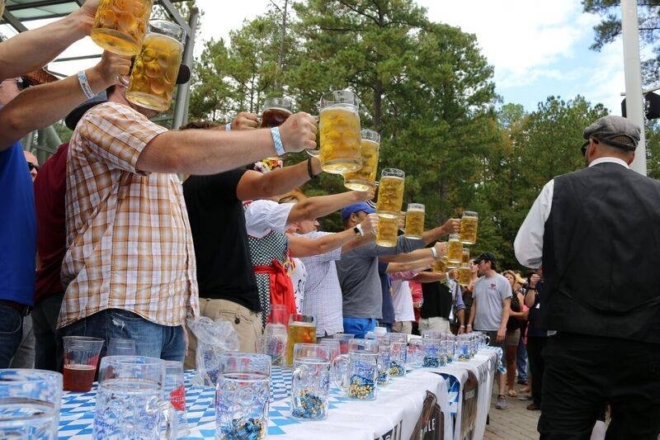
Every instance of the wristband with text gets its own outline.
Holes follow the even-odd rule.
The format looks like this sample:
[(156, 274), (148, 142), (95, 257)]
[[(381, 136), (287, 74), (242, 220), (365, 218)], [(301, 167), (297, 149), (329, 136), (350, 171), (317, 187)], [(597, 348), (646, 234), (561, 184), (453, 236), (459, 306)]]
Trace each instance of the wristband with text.
[(92, 99), (95, 95), (89, 83), (87, 78), (86, 73), (84, 70), (77, 72), (77, 76), (79, 84), (83, 92), (88, 99)]
[(359, 224), (353, 228), (353, 229), (356, 234), (360, 236), (364, 236), (364, 233), (362, 228), (360, 224)]

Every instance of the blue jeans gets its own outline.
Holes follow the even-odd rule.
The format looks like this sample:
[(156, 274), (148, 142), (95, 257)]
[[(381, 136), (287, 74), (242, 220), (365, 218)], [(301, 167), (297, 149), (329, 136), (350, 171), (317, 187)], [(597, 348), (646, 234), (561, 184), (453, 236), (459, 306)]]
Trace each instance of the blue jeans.
[(101, 352), (101, 357), (105, 356), (108, 348), (110, 339), (115, 338), (132, 339), (136, 341), (137, 355), (159, 358), (169, 360), (183, 361), (185, 354), (185, 339), (183, 326), (163, 326), (146, 320), (138, 315), (131, 312), (119, 309), (107, 309), (60, 329), (58, 335), (59, 337), (68, 336), (84, 336), (101, 338), (106, 340)]
[(35, 368), (61, 372), (62, 368), (62, 352), (57, 335), (57, 323), (64, 294), (60, 293), (46, 297), (40, 300), (35, 304), (31, 314), (33, 321), (33, 329), (36, 342), (35, 349)]
[(523, 340), (523, 335), (521, 334), (517, 351), (517, 357), (516, 361), (517, 363), (518, 379), (518, 383), (525, 382), (527, 381), (527, 350)]
[(356, 318), (344, 317), (343, 320), (344, 333), (353, 334), (357, 338), (365, 338), (367, 333), (374, 330), (377, 325), (377, 320), (368, 318)]
[(23, 318), (18, 312), (10, 307), (0, 305), (0, 368), (8, 368), (12, 359), (22, 340), (22, 324)]

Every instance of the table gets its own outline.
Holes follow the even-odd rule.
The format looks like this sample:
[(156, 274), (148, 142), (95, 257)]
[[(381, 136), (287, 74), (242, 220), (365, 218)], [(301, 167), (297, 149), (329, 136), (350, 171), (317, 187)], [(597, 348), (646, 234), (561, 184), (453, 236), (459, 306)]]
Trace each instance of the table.
[[(291, 379), (291, 370), (273, 367), (271, 373), (271, 399), (268, 432), (269, 437), (291, 439), (321, 439), (372, 440), (409, 439), (420, 416), (427, 389), (435, 395), (444, 418), (444, 439), (459, 439), (462, 413), (462, 392), (470, 372), (479, 378), (478, 409), (473, 438), (481, 438), (485, 429), (494, 372), (497, 365), (497, 352), (485, 348), (474, 359), (465, 363), (455, 363), (449, 366), (435, 369), (418, 369), (410, 372), (404, 377), (392, 378), (389, 385), (379, 389), (376, 401), (358, 401), (346, 398), (334, 385), (330, 390), (328, 419), (321, 421), (307, 421), (291, 417), (289, 403)], [(96, 386), (89, 393), (74, 393), (64, 392), (58, 434), (61, 440), (85, 440), (91, 438), (95, 404)], [(215, 439), (215, 412), (214, 405), (215, 389), (208, 387), (196, 387), (191, 385), (192, 372), (186, 372), (186, 398), (187, 416), (190, 433), (184, 440)]]
[[(338, 388), (331, 387), (329, 398), (329, 417), (322, 421), (307, 421), (291, 417), (289, 402), (291, 378), (291, 370), (273, 367), (271, 373), (271, 399), (268, 432), (269, 437), (281, 436), (287, 439), (335, 439), (342, 438), (354, 440), (395, 439), (409, 439), (421, 413), (425, 394), (427, 389), (435, 394), (445, 416), (445, 438), (453, 438), (446, 381), (442, 376), (430, 371), (416, 370), (401, 378), (393, 378), (387, 387), (379, 388), (376, 401), (357, 401), (346, 398)], [(64, 392), (58, 434), (59, 439), (77, 440), (90, 439), (92, 434), (96, 391), (96, 383), (93, 389), (86, 393), (76, 393)], [(186, 398), (187, 416), (190, 433), (184, 440), (215, 439), (215, 410), (214, 405), (215, 389), (208, 387), (194, 387), (190, 383), (193, 373), (186, 372)]]
[(476, 413), (473, 424), (466, 427), (472, 431), (472, 438), (478, 439), (484, 436), (487, 417), (490, 407), (490, 403), (495, 374), (502, 359), (503, 354), (500, 347), (483, 347), (474, 358), (467, 362), (455, 362), (450, 365), (436, 369), (433, 369), (447, 379), (452, 413), (455, 417), (453, 439), (458, 440), (465, 438), (467, 432), (460, 432), (464, 421), (463, 407), (464, 399), (461, 397), (470, 377), (477, 380), (477, 394)]

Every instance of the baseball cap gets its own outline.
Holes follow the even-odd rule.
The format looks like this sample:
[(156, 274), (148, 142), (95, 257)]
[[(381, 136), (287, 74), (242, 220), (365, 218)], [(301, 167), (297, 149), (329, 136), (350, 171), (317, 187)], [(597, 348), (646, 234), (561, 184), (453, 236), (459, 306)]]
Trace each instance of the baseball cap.
[(640, 139), (641, 130), (639, 126), (628, 119), (620, 116), (610, 115), (599, 119), (587, 127), (583, 133), (583, 138), (587, 140), (592, 137), (606, 144), (614, 146), (625, 150), (634, 151)]
[(77, 124), (84, 114), (89, 110), (95, 106), (108, 101), (106, 90), (104, 90), (90, 99), (81, 104), (69, 113), (65, 118), (65, 124), (69, 129), (74, 130)]
[(474, 260), (475, 264), (480, 262), (483, 261), (489, 261), (494, 262), (496, 261), (496, 257), (491, 253), (486, 252), (481, 254)]
[(342, 221), (344, 221), (349, 218), (350, 215), (358, 212), (362, 211), (368, 214), (371, 214), (376, 212), (372, 206), (365, 202), (360, 202), (348, 206), (342, 209), (341, 213)]

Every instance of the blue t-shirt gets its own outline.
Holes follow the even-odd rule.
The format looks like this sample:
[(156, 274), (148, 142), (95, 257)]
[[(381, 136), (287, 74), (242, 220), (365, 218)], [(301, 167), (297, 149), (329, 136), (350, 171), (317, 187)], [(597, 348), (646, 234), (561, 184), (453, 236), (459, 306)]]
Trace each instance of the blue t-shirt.
[(380, 319), (380, 323), (392, 325), (395, 321), (395, 316), (391, 293), (391, 282), (389, 276), (386, 272), (389, 263), (379, 261), (378, 266), (381, 284), (383, 301), (382, 304), (382, 318)]
[(20, 143), (16, 142), (6, 150), (0, 152), (0, 300), (9, 300), (32, 306), (35, 286), (36, 256), (36, 220), (33, 185), (27, 163)]

